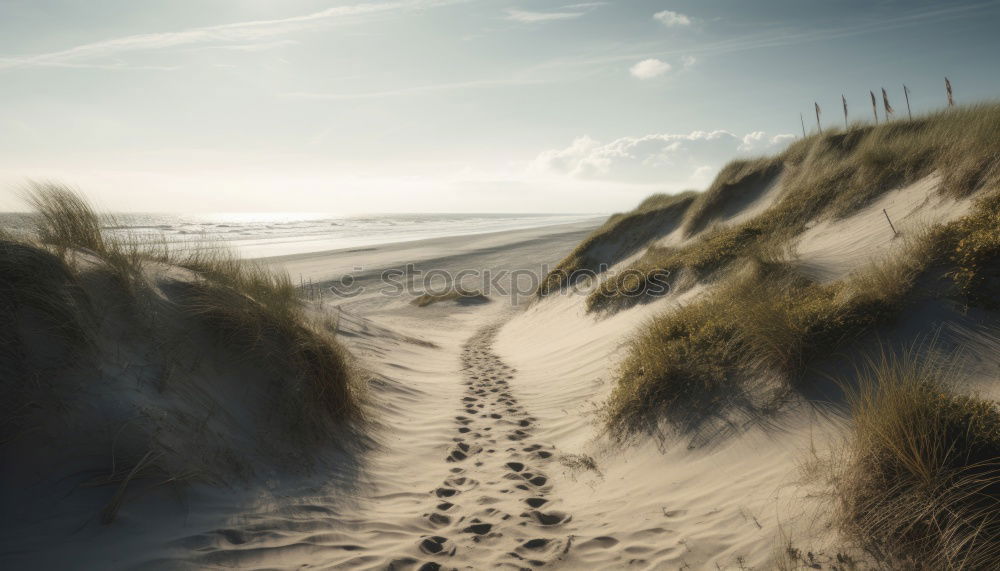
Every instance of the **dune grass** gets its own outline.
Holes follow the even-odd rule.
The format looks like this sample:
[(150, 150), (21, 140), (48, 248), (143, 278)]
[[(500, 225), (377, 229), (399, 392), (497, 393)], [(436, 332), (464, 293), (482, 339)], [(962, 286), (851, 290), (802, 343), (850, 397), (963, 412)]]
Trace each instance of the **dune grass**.
[(601, 264), (609, 265), (639, 250), (656, 233), (680, 224), (685, 214), (694, 201), (696, 193), (692, 191), (675, 195), (656, 194), (647, 198), (634, 210), (625, 214), (615, 214), (583, 241), (549, 273), (544, 277), (537, 291), (539, 296), (545, 296), (575, 283), (584, 277), (596, 275), (601, 268)]
[(119, 234), (112, 237), (106, 235), (102, 228), (120, 225), (113, 216), (99, 214), (93, 206), (80, 192), (59, 184), (47, 182), (30, 182), (24, 194), (25, 199), (34, 210), (35, 220), (35, 234), (40, 243), (64, 256), (71, 252), (89, 253), (98, 257), (104, 265), (103, 269), (133, 294), (137, 293), (143, 279), (142, 262), (156, 258), (165, 258), (167, 254), (165, 245), (144, 241), (131, 234)]
[[(652, 430), (663, 421), (685, 430), (734, 406), (765, 406), (748, 385), (767, 378), (774, 383), (767, 398), (778, 398), (785, 391), (804, 389), (811, 364), (835, 348), (844, 347), (860, 335), (894, 319), (917, 298), (958, 296), (971, 304), (992, 305), (997, 299), (1000, 252), (997, 217), (1000, 210), (1000, 191), (984, 192), (969, 215), (952, 222), (909, 233), (892, 255), (861, 268), (839, 282), (819, 284), (797, 273), (795, 264), (781, 249), (761, 249), (761, 243), (747, 245), (734, 242), (722, 253), (737, 249), (741, 255), (726, 254), (729, 271), (721, 273), (710, 291), (685, 306), (653, 317), (631, 340), (617, 375), (618, 381), (605, 408), (606, 421), (618, 435)], [(666, 253), (690, 262), (667, 267), (719, 270), (718, 262), (703, 266), (693, 250)]]
[(1000, 560), (1000, 409), (994, 401), (951, 393), (952, 371), (923, 351), (911, 350), (901, 355), (881, 353), (859, 372), (857, 386), (848, 392), (852, 421), (848, 445), (848, 463), (837, 483), (843, 530), (891, 568), (936, 569), (989, 569)]
[(957, 221), (948, 227), (948, 231), (955, 242), (951, 258), (955, 268), (951, 274), (965, 298), (972, 304), (994, 309), (1000, 308), (1000, 188), (998, 191), (981, 199), (974, 213)]
[[(31, 414), (39, 385), (52, 371), (71, 366), (76, 362), (76, 358), (89, 344), (88, 332), (90, 327), (85, 296), (76, 283), (71, 270), (62, 258), (44, 249), (17, 241), (9, 236), (0, 236), (0, 341), (0, 389), (4, 397), (0, 400), (0, 444), (8, 442), (20, 435), (27, 417)], [(37, 344), (38, 338), (24, 335), (28, 330), (44, 337), (45, 351), (43, 357), (31, 351), (31, 344)]]
[[(62, 339), (81, 341), (83, 337), (80, 310), (82, 292), (74, 286), (72, 271), (63, 259), (39, 247), (0, 237), (0, 311), (4, 317), (3, 322), (9, 326), (0, 328), (0, 335), (13, 335), (17, 319), (32, 318), (43, 321), (46, 330)], [(31, 308), (32, 316), (19, 316), (17, 310), (22, 307)], [(14, 347), (13, 340), (10, 344), (4, 343), (5, 348)]]
[[(1000, 182), (996, 175), (1000, 157), (1000, 139), (987, 140), (1000, 122), (1000, 105), (987, 105), (939, 113), (909, 123), (899, 122), (877, 127), (856, 127), (847, 133), (829, 133), (794, 143), (782, 157), (784, 193), (778, 203), (754, 219), (728, 227), (709, 229), (679, 248), (649, 248), (628, 272), (607, 278), (588, 299), (589, 310), (616, 310), (642, 301), (641, 291), (657, 271), (690, 277), (688, 284), (712, 279), (712, 289), (685, 306), (653, 317), (632, 339), (604, 414), (609, 425), (619, 435), (653, 429), (663, 421), (685, 429), (735, 406), (761, 406), (761, 399), (780, 398), (782, 392), (806, 388), (810, 367), (825, 354), (892, 320), (921, 297), (963, 298), (967, 303), (995, 307), (1000, 295)], [(891, 257), (872, 264), (835, 283), (816, 283), (799, 274), (786, 253), (788, 244), (817, 216), (847, 214), (887, 189), (932, 173), (941, 175), (944, 193), (963, 197), (976, 188), (980, 194), (970, 214), (953, 222), (910, 233)], [(726, 175), (738, 179), (771, 163), (742, 163)], [(875, 178), (863, 189), (853, 169)], [(983, 118), (992, 118), (992, 125), (978, 125)], [(762, 378), (771, 385), (762, 391)], [(973, 154), (957, 156), (955, 149)]]
[[(772, 158), (727, 164), (708, 191), (694, 199), (685, 224), (685, 231), (694, 232), (693, 240), (677, 248), (649, 248), (631, 267), (601, 284), (587, 299), (590, 311), (606, 311), (630, 307), (644, 299), (630, 294), (639, 280), (638, 290), (651, 285), (652, 279), (666, 271), (674, 275), (688, 274), (697, 280), (709, 280), (755, 249), (779, 249), (803, 231), (808, 222), (825, 217), (843, 217), (856, 211), (883, 193), (937, 172), (941, 179), (941, 193), (963, 198), (975, 190), (1000, 186), (1000, 104), (985, 104), (938, 112), (909, 121), (895, 121), (877, 126), (855, 125), (848, 132), (833, 130), (795, 142), (786, 151)], [(777, 173), (781, 172), (781, 196), (772, 207), (745, 222), (697, 234), (717, 212), (720, 202), (736, 194), (749, 191)]]
[(691, 429), (704, 420), (723, 413), (731, 406), (771, 407), (754, 395), (748, 385), (760, 379), (774, 380), (764, 399), (781, 398), (789, 391), (801, 388), (810, 363), (876, 326), (891, 321), (907, 305), (919, 276), (943, 256), (937, 245), (937, 233), (928, 232), (915, 238), (893, 257), (862, 269), (838, 283), (818, 284), (797, 272), (795, 264), (766, 253), (756, 253), (727, 275), (709, 292), (691, 303), (652, 318), (628, 344), (628, 353), (618, 369), (618, 381), (604, 410), (608, 424), (618, 434), (654, 430), (663, 419), (682, 429)]
[(643, 255), (627, 268), (603, 281), (587, 299), (588, 311), (615, 310), (630, 307), (644, 300), (644, 293), (652, 289), (658, 275), (674, 276), (671, 280), (675, 285), (682, 271), (693, 277), (695, 281), (703, 281), (721, 270), (729, 268), (734, 261), (747, 257), (750, 253), (777, 242), (766, 243), (759, 239), (764, 230), (752, 225), (740, 225), (735, 227), (717, 229), (699, 237), (696, 242), (682, 248), (649, 247)]
[[(102, 261), (125, 288), (126, 297), (148, 292), (152, 285), (147, 275), (160, 263), (190, 269), (197, 277), (183, 283), (184, 296), (180, 306), (185, 314), (210, 328), (232, 349), (264, 363), (287, 381), (278, 403), (292, 427), (314, 426), (325, 420), (344, 421), (359, 417), (360, 411), (355, 385), (346, 355), (328, 329), (308, 315), (296, 288), (286, 274), (274, 272), (255, 262), (246, 260), (219, 246), (174, 252), (155, 242), (144, 242), (126, 233), (106, 234), (102, 229), (112, 218), (102, 216), (76, 191), (54, 184), (32, 184), (26, 196), (36, 211), (38, 246), (4, 243), (5, 253), (0, 265), (18, 265), (18, 254), (28, 249), (37, 253), (51, 248), (55, 255), (35, 256), (40, 261), (33, 266), (22, 264), (13, 279), (21, 280), (12, 288), (22, 298), (33, 290), (26, 284), (41, 284), (58, 272), (73, 274), (81, 271), (75, 262), (77, 253), (88, 253)], [(45, 307), (55, 321), (71, 322), (61, 318), (67, 304), (46, 291), (36, 299), (11, 298), (15, 307)]]
[(689, 236), (703, 230), (713, 218), (718, 217), (728, 201), (738, 201), (748, 195), (753, 198), (765, 189), (767, 185), (775, 181), (782, 170), (781, 158), (759, 158), (757, 159), (732, 161), (721, 170), (709, 188), (697, 196), (685, 217), (684, 232)]

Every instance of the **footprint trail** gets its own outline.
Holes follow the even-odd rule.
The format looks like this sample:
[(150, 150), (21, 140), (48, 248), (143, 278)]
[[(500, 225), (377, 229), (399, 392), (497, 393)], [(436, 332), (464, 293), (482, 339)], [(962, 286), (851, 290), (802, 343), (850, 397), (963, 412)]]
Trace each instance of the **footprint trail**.
[(454, 442), (442, 460), (448, 474), (439, 487), (429, 491), (428, 511), (423, 516), (436, 530), (433, 535), (421, 537), (418, 544), (421, 560), (397, 561), (396, 569), (412, 568), (427, 571), (465, 567), (473, 560), (477, 565), (516, 569), (531, 569), (555, 562), (569, 551), (573, 540), (565, 528), (572, 516), (558, 509), (552, 482), (545, 471), (553, 460), (553, 448), (533, 440), (535, 419), (521, 406), (509, 385), (516, 372), (490, 350), (497, 327), (490, 327), (481, 331), (468, 342), (461, 353), (465, 390), (454, 418)]

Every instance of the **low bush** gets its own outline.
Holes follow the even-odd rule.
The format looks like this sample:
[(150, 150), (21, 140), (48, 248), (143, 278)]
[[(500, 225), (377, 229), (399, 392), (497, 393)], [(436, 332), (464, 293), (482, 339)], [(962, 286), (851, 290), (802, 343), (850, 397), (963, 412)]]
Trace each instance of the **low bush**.
[(990, 569), (1000, 560), (1000, 409), (994, 401), (951, 393), (950, 370), (913, 350), (902, 355), (884, 354), (870, 362), (859, 375), (859, 385), (848, 393), (852, 420), (848, 445), (848, 464), (837, 484), (842, 510), (842, 523), (847, 533), (892, 568), (937, 569)]

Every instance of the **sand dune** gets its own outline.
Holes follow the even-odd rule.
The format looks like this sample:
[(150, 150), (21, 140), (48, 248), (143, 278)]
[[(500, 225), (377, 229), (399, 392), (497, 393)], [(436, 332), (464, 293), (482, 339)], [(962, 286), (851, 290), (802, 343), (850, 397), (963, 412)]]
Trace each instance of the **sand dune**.
[[(959, 365), (964, 384), (949, 389), (997, 397), (1000, 337), (996, 313), (957, 303), (941, 294), (952, 278), (935, 267), (923, 274), (901, 264), (928, 226), (956, 221), (976, 211), (978, 195), (945, 192), (946, 177), (936, 172), (864, 198), (837, 214), (788, 201), (811, 219), (777, 218), (797, 229), (780, 248), (749, 250), (744, 242), (762, 234), (754, 228), (713, 251), (731, 232), (787, 204), (790, 172), (767, 162), (764, 175), (718, 185), (716, 194), (657, 199), (624, 216), (573, 224), (273, 258), (264, 263), (315, 284), (307, 304), (311, 316), (336, 323), (336, 334), (369, 378), (363, 401), (366, 423), (330, 434), (339, 446), (316, 448), (314, 463), (267, 464), (262, 450), (304, 454), (301, 443), (275, 439), (260, 422), (252, 439), (241, 415), (260, 404), (265, 376), (251, 365), (223, 375), (231, 384), (246, 380), (249, 405), (204, 388), (201, 375), (185, 379), (176, 401), (180, 419), (195, 417), (191, 402), (209, 400), (220, 413), (200, 426), (242, 438), (236, 449), (254, 476), (229, 487), (197, 482), (170, 488), (180, 496), (131, 490), (111, 526), (80, 516), (95, 499), (46, 480), (31, 489), (38, 495), (66, 493), (75, 503), (22, 502), (15, 518), (6, 517), (0, 559), (12, 568), (50, 567), (198, 569), (202, 568), (473, 569), (853, 569), (878, 565), (863, 543), (840, 532), (833, 489), (852, 424), (836, 375), (852, 375), (861, 348), (897, 348), (930, 338)], [(774, 389), (778, 373), (760, 368), (754, 382), (779, 396), (765, 409), (732, 407), (689, 428), (661, 418), (647, 430), (609, 432), (608, 407), (629, 349), (653, 319), (674, 318), (684, 308), (701, 303), (733, 284), (770, 290), (738, 300), (785, 299), (789, 292), (807, 292), (836, 322), (858, 319), (865, 324), (811, 354), (812, 368), (792, 369), (800, 386)], [(685, 248), (705, 248), (668, 292), (608, 310), (595, 311), (587, 296), (625, 267)], [(868, 295), (862, 309), (877, 314), (885, 287), (921, 280), (926, 290), (890, 321), (834, 312), (855, 302), (851, 289), (823, 289), (853, 279), (849, 285)], [(430, 289), (418, 272), (477, 270), (462, 286), (483, 294), (474, 301), (444, 294), (428, 304), (412, 303)], [(533, 294), (545, 273), (568, 259), (582, 268), (609, 271)], [(801, 317), (778, 306), (751, 318), (774, 318), (782, 328)], [(417, 273), (402, 276), (402, 288), (387, 294), (383, 273), (408, 267)], [(150, 407), (159, 406), (159, 396), (122, 385), (122, 394), (140, 394)], [(216, 355), (198, 357), (217, 369), (231, 362)], [(197, 425), (179, 421), (189, 447)], [(762, 281), (726, 281), (744, 274)], [(484, 285), (483, 273), (500, 278)], [(812, 316), (815, 329), (828, 324)]]
[[(627, 338), (652, 314), (697, 299), (706, 289), (702, 286), (604, 318), (587, 313), (584, 294), (564, 293), (542, 301), (515, 305), (494, 292), (493, 303), (478, 305), (444, 302), (416, 309), (408, 296), (386, 297), (373, 291), (341, 301), (327, 300), (319, 311), (340, 313), (339, 336), (371, 374), (369, 399), (373, 446), (356, 470), (350, 458), (342, 469), (303, 479), (283, 477), (252, 499), (242, 493), (195, 486), (180, 503), (139, 497), (123, 505), (120, 525), (73, 535), (54, 549), (5, 554), (7, 561), (60, 565), (84, 556), (92, 567), (269, 569), (301, 567), (377, 569), (509, 568), (773, 568), (790, 546), (813, 554), (815, 565), (835, 564), (840, 548), (828, 530), (827, 507), (814, 481), (804, 478), (805, 461), (835, 441), (843, 420), (806, 406), (793, 407), (775, 424), (687, 438), (648, 438), (622, 444), (603, 431), (598, 409), (610, 391), (615, 367)], [(393, 268), (404, 261), (451, 270), (467, 267), (515, 268), (554, 263), (594, 226), (569, 226), (408, 243), (402, 251), (389, 247), (272, 259), (271, 264), (321, 280), (367, 264), (359, 283), (373, 283), (381, 267), (369, 265), (373, 259)], [(968, 206), (952, 202), (945, 214), (930, 196), (934, 179), (891, 193), (854, 217), (810, 227), (797, 246), (811, 268), (838, 276), (895, 247), (885, 231), (881, 208), (892, 208), (905, 232), (916, 224), (922, 211), (957, 217)], [(983, 339), (988, 351), (995, 337), (966, 331)], [(110, 545), (120, 542), (131, 547), (109, 553)]]

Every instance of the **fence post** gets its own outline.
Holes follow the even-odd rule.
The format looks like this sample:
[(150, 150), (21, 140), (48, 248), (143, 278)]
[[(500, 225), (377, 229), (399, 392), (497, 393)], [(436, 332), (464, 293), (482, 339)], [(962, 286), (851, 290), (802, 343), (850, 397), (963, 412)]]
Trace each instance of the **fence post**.
[(893, 225), (889, 216), (887, 213), (886, 209), (883, 209), (883, 212), (894, 234), (894, 236), (898, 236), (898, 232)]

